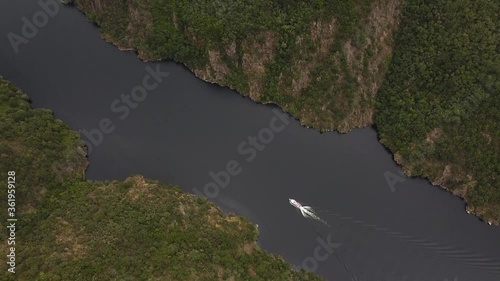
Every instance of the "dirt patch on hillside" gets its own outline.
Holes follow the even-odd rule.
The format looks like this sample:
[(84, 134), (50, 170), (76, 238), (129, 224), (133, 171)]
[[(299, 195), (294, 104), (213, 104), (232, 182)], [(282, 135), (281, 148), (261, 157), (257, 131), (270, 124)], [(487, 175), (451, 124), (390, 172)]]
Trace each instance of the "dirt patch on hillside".
[(365, 28), (364, 33), (366, 36), (366, 43), (356, 47), (351, 40), (347, 41), (343, 47), (343, 52), (347, 60), (350, 71), (353, 76), (357, 78), (357, 82), (359, 86), (354, 96), (353, 106), (351, 111), (338, 128), (342, 132), (346, 132), (355, 127), (363, 127), (373, 123), (374, 107), (374, 100), (378, 90), (386, 73), (394, 45), (393, 38), (394, 34), (399, 22), (399, 14), (400, 0), (383, 0), (372, 2), (372, 7), (368, 17), (368, 23)]
[[(326, 56), (330, 54), (330, 49), (334, 42), (336, 27), (336, 21), (333, 17), (330, 21), (315, 21), (310, 24), (310, 29), (308, 34), (305, 34), (297, 39), (296, 43), (300, 50), (297, 57), (293, 58), (294, 64), (291, 70), (291, 77), (280, 76), (279, 81), (279, 87), (283, 89), (284, 93), (293, 95), (294, 97), (298, 97), (303, 89), (308, 87), (312, 79), (316, 79), (316, 77), (311, 77), (311, 71), (318, 66), (318, 63)], [(310, 52), (307, 47), (312, 44), (316, 47), (314, 51)]]
[(75, 231), (73, 226), (62, 217), (58, 217), (55, 231), (55, 235), (57, 243), (63, 245), (64, 247), (62, 251), (57, 253), (66, 259), (76, 259), (81, 257), (86, 254), (87, 249), (81, 242)]
[(271, 31), (263, 31), (255, 37), (249, 38), (243, 41), (242, 46), (243, 51), (242, 66), (243, 73), (248, 77), (249, 94), (252, 99), (257, 100), (262, 93), (263, 76), (266, 70), (265, 65), (273, 59), (275, 55), (275, 45), (278, 35)]

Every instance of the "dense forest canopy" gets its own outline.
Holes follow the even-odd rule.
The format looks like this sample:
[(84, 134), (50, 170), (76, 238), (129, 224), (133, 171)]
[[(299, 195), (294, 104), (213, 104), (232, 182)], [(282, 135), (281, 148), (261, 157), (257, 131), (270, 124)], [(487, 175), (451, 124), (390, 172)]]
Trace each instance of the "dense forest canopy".
[(468, 209), (483, 216), (488, 221), (499, 221), (500, 217), (500, 11), (500, 2), (484, 0), (476, 1), (457, 1), (447, 0), (433, 1), (409, 0), (405, 3), (392, 64), (378, 95), (377, 101), (376, 122), (382, 142), (396, 154), (396, 158), (410, 175), (423, 175), (465, 197), (469, 204)]
[[(183, 192), (179, 188), (144, 179), (140, 176), (133, 176), (122, 182), (95, 182), (82, 180), (87, 163), (80, 136), (55, 118), (48, 109), (31, 109), (26, 95), (0, 77), (0, 172), (7, 179), (7, 172), (15, 170), (16, 219), (16, 245), (0, 244), (1, 253), (9, 253), (8, 248), (14, 245), (16, 260), (15, 274), (7, 272), (7, 255), (0, 256), (3, 280), (169, 280), (322, 280), (313, 274), (294, 270), (280, 258), (266, 253), (255, 244), (258, 234), (256, 227), (244, 218), (233, 215), (226, 215), (212, 203)], [(6, 230), (7, 213), (2, 211), (0, 215), (0, 227)], [(8, 232), (2, 230), (0, 237), (1, 241), (7, 241)], [(0, 194), (1, 198), (7, 198), (7, 188), (2, 188)], [(2, 200), (2, 209), (7, 211), (6, 200)]]

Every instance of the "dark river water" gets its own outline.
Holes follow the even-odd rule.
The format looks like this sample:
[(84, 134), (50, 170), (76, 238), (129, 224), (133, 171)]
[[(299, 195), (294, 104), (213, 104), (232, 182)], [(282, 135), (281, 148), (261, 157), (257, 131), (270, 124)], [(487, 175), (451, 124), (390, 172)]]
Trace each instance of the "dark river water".
[[(297, 266), (302, 265), (330, 280), (354, 280), (500, 281), (500, 228), (489, 225), (466, 213), (464, 202), (425, 180), (398, 176), (398, 168), (389, 152), (378, 142), (376, 133), (373, 128), (357, 129), (347, 134), (323, 133), (303, 127), (290, 117), (283, 123), (284, 116), (275, 119), (277, 107), (257, 104), (231, 90), (201, 81), (183, 66), (170, 62), (144, 63), (132, 52), (123, 52), (99, 38), (97, 27), (86, 21), (82, 14), (72, 7), (62, 7), (45, 25), (39, 24), (38, 32), (19, 45), (17, 55), (8, 39), (9, 31), (22, 36), (23, 16), (32, 21), (34, 14), (42, 10), (36, 1), (5, 1), (0, 2), (0, 74), (26, 92), (33, 101), (33, 106), (52, 109), (57, 117), (74, 129), (94, 133), (96, 140), (93, 144), (87, 178), (101, 180), (121, 180), (132, 174), (138, 174), (167, 183), (179, 184), (186, 192), (203, 191), (205, 185), (214, 186), (210, 173), (228, 170), (240, 172), (229, 176), (229, 183), (215, 194), (213, 188), (208, 190), (213, 201), (223, 209), (245, 216), (260, 227), (259, 246)], [(312, 206), (331, 227), (308, 221), (301, 217), (289, 203), (289, 197)], [(140, 92), (144, 77), (157, 68), (170, 75), (147, 81), (149, 89), (146, 97)], [(121, 100), (121, 94), (128, 95), (132, 92), (142, 95), (139, 102), (128, 104)], [(268, 143), (252, 148), (247, 138), (260, 135)], [(340, 259), (320, 248), (329, 238)], [(391, 186), (386, 176), (396, 179)], [(96, 134), (101, 122), (104, 127)], [(102, 142), (97, 138), (102, 132)]]

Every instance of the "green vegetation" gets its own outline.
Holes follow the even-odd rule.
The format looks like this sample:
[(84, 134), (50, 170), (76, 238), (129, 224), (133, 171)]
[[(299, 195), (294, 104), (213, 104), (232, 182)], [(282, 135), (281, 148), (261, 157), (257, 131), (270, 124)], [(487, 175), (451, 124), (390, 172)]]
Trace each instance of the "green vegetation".
[(406, 172), (412, 175), (422, 175), (466, 198), (469, 210), (480, 215), (487, 221), (500, 222), (500, 28), (500, 2), (492, 0), (463, 0), (459, 1), (445, 0), (436, 1), (408, 0), (405, 4), (391, 67), (378, 95), (376, 122), (382, 142), (396, 154), (395, 159), (405, 167)]
[[(338, 130), (342, 132), (373, 123), (374, 114), (381, 141), (394, 152), (396, 161), (402, 164), (407, 174), (426, 177), (436, 184), (444, 186), (469, 201), (468, 209), (490, 222), (500, 223), (500, 150), (499, 81), (500, 3), (493, 0), (439, 0), (435, 1), (411, 0), (275, 1), (239, 1), (217, 0), (181, 1), (165, 0), (74, 0), (75, 5), (101, 27), (101, 33), (108, 40), (124, 48), (137, 49), (141, 57), (146, 60), (171, 59), (184, 63), (202, 79), (231, 87), (258, 101), (277, 104), (298, 118), (303, 124), (322, 130)], [(399, 24), (397, 40), (392, 35)]]
[[(26, 213), (35, 212), (39, 205), (50, 192), (63, 189), (65, 185), (82, 178), (87, 163), (79, 135), (75, 132), (71, 131), (59, 120), (54, 120), (51, 110), (41, 109), (31, 110), (27, 96), (12, 85), (0, 78), (0, 169), (2, 176), (6, 180), (7, 171), (14, 169), (17, 175), (16, 182), (19, 187), (16, 191), (17, 200), (24, 203), (17, 212)], [(4, 222), (6, 212), (0, 212), (0, 219)], [(1, 197), (6, 199), (6, 190), (2, 189)]]
[[(81, 179), (87, 164), (78, 134), (72, 131), (59, 120), (55, 120), (50, 111), (41, 109), (31, 110), (26, 95), (0, 77), (0, 172), (7, 181), (7, 171), (16, 170), (17, 229), (16, 236), (16, 274), (7, 275), (6, 255), (0, 256), (3, 280), (222, 280), (321, 280), (310, 273), (291, 270), (289, 265), (280, 258), (265, 253), (255, 244), (258, 234), (257, 228), (244, 218), (232, 215), (224, 215), (214, 204), (183, 192), (176, 187), (146, 180), (139, 176), (130, 177), (124, 182), (92, 182)], [(0, 212), (0, 227), (6, 229), (6, 212)], [(0, 248), (1, 253), (7, 253), (7, 243), (1, 243)], [(1, 231), (0, 240), (7, 241), (7, 231)], [(7, 189), (3, 188), (0, 193), (1, 198), (7, 198)], [(6, 210), (6, 201), (2, 200), (2, 209)]]
[[(143, 59), (172, 59), (184, 63), (203, 79), (230, 86), (258, 101), (276, 103), (296, 116), (305, 124), (324, 130), (346, 130), (371, 123), (377, 91), (375, 120), (383, 143), (395, 153), (395, 157), (409, 175), (424, 176), (466, 198), (469, 210), (492, 222), (500, 223), (500, 2), (492, 0), (440, 0), (434, 1), (404, 0), (395, 49), (392, 56), (392, 32), (396, 27), (399, 1), (382, 0), (332, 1), (235, 1), (215, 0), (193, 1), (143, 0), (76, 0), (75, 4), (100, 25), (104, 37), (121, 47), (137, 49)], [(17, 231), (16, 280), (229, 280), (320, 280), (311, 274), (293, 271), (285, 262), (262, 251), (255, 243), (258, 233), (255, 227), (243, 218), (224, 214), (211, 203), (181, 192), (178, 188), (134, 176), (123, 182), (92, 182), (82, 180), (87, 161), (80, 138), (47, 110), (30, 108), (26, 95), (0, 78), (0, 173), (6, 177), (8, 170), (16, 170)], [(0, 227), (5, 229), (6, 213), (0, 212)], [(0, 259), (2, 270), (6, 272), (6, 258), (4, 254)], [(379, 88), (390, 61), (389, 73)], [(7, 253), (7, 243), (2, 243), (0, 250)], [(6, 232), (0, 232), (0, 239), (6, 242)], [(1, 189), (0, 196), (6, 198), (6, 189)]]
[(303, 124), (326, 130), (348, 131), (354, 127), (362, 127), (372, 123), (374, 103), (373, 99), (387, 67), (391, 49), (393, 31), (396, 26), (398, 0), (297, 1), (293, 0), (279, 1), (258, 0), (254, 1), (212, 0), (183, 1), (163, 0), (97, 0), (77, 0), (73, 3), (85, 13), (90, 20), (99, 24), (103, 37), (124, 49), (136, 49), (144, 60), (172, 59), (185, 64), (203, 79), (233, 88), (257, 101), (265, 103), (276, 103), (299, 118)]

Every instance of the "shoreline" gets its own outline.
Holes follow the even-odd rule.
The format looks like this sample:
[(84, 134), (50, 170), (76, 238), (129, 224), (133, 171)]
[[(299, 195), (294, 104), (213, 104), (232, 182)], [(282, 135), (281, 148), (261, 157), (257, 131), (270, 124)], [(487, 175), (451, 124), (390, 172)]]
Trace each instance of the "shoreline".
[[(85, 12), (71, 3), (65, 3), (75, 8), (83, 14), (89, 23), (91, 23), (97, 27), (99, 31), (99, 37), (106, 42), (112, 45), (122, 52), (134, 52), (138, 59), (145, 63), (152, 62), (172, 62), (181, 65), (192, 73), (196, 77), (206, 83), (208, 83), (232, 90), (244, 98), (248, 98), (253, 102), (260, 105), (269, 105), (278, 107), (285, 113), (298, 122), (303, 128), (315, 130), (321, 133), (332, 132), (336, 132), (340, 134), (346, 134), (355, 129), (359, 129), (368, 127), (372, 127), (377, 134), (377, 140), (392, 156), (393, 161), (400, 167), (405, 168), (396, 158), (396, 153), (395, 153), (381, 141), (377, 127), (377, 126), (374, 122), (360, 126), (355, 126), (351, 127), (347, 130), (329, 129), (322, 129), (306, 125), (299, 118), (295, 116), (280, 105), (274, 102), (265, 102), (257, 101), (250, 95), (245, 95), (228, 85), (221, 85), (211, 79), (210, 80), (200, 75), (195, 71), (189, 67), (183, 62), (176, 61), (172, 59), (156, 59), (152, 60), (145, 57), (138, 49), (131, 47), (125, 47), (117, 44), (102, 34), (99, 24), (97, 22), (89, 20), (86, 16)], [(465, 203), (465, 212), (468, 214), (472, 214), (482, 221), (490, 225), (500, 225), (500, 221), (487, 221), (475, 212), (471, 211), (469, 204), (464, 196), (455, 193), (444, 185), (434, 183), (438, 179), (432, 179), (424, 175), (416, 176), (411, 176), (404, 172), (403, 172), (407, 178), (419, 178), (427, 181), (434, 186), (437, 186), (445, 190), (452, 195), (461, 198)]]

